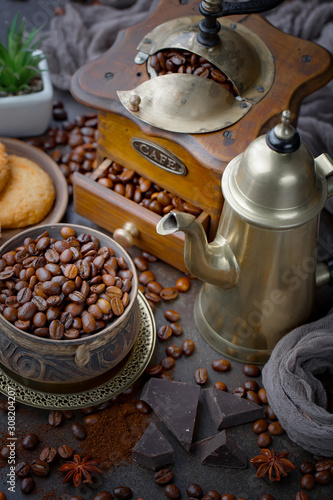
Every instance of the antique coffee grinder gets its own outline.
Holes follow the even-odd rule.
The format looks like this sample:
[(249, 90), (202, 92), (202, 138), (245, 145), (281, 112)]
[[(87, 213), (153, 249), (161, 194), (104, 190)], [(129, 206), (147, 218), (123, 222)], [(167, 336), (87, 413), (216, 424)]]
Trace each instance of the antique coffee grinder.
[(201, 226), (193, 216), (182, 212), (172, 211), (161, 219), (157, 226), (158, 234), (165, 235), (178, 231), (185, 232), (185, 262), (189, 271), (204, 282), (195, 304), (194, 313), (196, 323), (203, 337), (217, 350), (233, 358), (248, 362), (262, 363), (266, 361), (275, 345), (286, 333), (305, 322), (311, 314), (314, 302), (316, 284), (329, 283), (333, 276), (333, 261), (317, 265), (316, 254), (319, 215), (329, 196), (333, 196), (333, 160), (325, 153), (315, 159), (290, 122), (291, 111), (283, 111), (281, 122), (266, 134), (259, 137), (229, 163), (222, 177), (222, 189), (225, 201), (216, 236), (210, 245)]
[[(257, 14), (281, 4), (281, 0), (253, 0), (238, 3), (219, 0), (154, 0), (146, 21), (120, 33), (114, 45), (100, 58), (80, 68), (73, 76), (71, 92), (77, 100), (99, 111), (99, 135), (98, 156), (100, 162), (108, 159), (148, 179), (160, 189), (166, 190), (175, 197), (177, 208), (189, 203), (211, 242), (216, 233), (223, 204), (223, 196), (220, 188), (221, 178), (226, 165), (255, 139), (276, 124), (282, 109), (289, 109), (294, 124), (303, 98), (327, 83), (333, 76), (330, 54), (320, 46), (282, 33)], [(77, 173), (74, 177), (74, 204), (77, 212), (113, 233), (116, 240), (125, 246), (135, 245), (154, 254), (182, 270), (186, 270), (183, 257), (184, 239), (183, 234), (157, 235), (155, 227), (162, 216), (97, 183), (98, 177), (105, 168), (104, 164), (89, 178)]]

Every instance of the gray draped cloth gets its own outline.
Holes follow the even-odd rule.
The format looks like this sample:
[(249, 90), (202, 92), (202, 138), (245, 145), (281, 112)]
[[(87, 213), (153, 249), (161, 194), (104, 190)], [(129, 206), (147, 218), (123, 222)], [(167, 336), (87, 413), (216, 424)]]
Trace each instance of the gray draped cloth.
[(322, 383), (315, 377), (328, 372), (333, 375), (333, 313), (315, 322), (297, 328), (288, 334), (276, 345), (271, 356), (262, 371), (263, 383), (267, 393), (269, 403), (289, 437), (293, 441), (306, 450), (316, 455), (328, 457), (333, 457), (333, 414), (326, 411), (327, 399), (326, 393)]

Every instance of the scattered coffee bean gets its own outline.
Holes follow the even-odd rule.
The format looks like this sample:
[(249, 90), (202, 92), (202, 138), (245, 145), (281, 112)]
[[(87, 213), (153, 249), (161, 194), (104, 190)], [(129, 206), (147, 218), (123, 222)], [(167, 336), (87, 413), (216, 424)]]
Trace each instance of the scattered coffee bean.
[(170, 326), (172, 330), (173, 335), (177, 337), (183, 334), (183, 328), (177, 323), (171, 323)]
[(113, 500), (114, 497), (113, 497), (111, 493), (107, 491), (102, 491), (104, 492), (100, 492), (93, 497), (93, 500)]
[(196, 383), (200, 385), (204, 385), (207, 382), (208, 378), (208, 373), (206, 368), (203, 367), (197, 368), (194, 373), (194, 379)]
[(279, 421), (277, 421), (268, 425), (268, 432), (274, 436), (278, 436), (285, 433), (285, 431), (282, 427)]
[(172, 323), (176, 323), (180, 320), (180, 316), (179, 313), (173, 310), (172, 310), (169, 309), (164, 312), (164, 317), (169, 321)]
[(304, 491), (300, 491), (296, 493), (296, 495), (295, 500), (308, 500), (308, 496)]
[(258, 405), (261, 405), (261, 401), (257, 393), (253, 391), (249, 390), (250, 391), (247, 391), (245, 396), (247, 400), (248, 400)]
[(166, 495), (168, 499), (173, 500), (179, 500), (181, 497), (181, 493), (179, 489), (176, 485), (172, 484), (169, 484), (164, 487), (165, 496)]
[(119, 486), (115, 488), (114, 487), (113, 493), (116, 497), (122, 500), (127, 500), (132, 499), (133, 495), (131, 488), (130, 488), (126, 486)]
[(177, 288), (173, 287), (166, 287), (168, 288), (164, 288), (160, 293), (160, 297), (165, 301), (169, 301), (173, 300), (177, 298), (178, 294)]
[(85, 428), (82, 424), (78, 423), (74, 423), (71, 425), (71, 429), (74, 436), (77, 440), (82, 441), (86, 439), (87, 435), (87, 433)]
[(57, 453), (57, 449), (53, 447), (46, 447), (41, 451), (39, 459), (42, 461), (50, 464), (51, 463), (55, 460)]
[(223, 382), (215, 382), (214, 384), (214, 388), (218, 390), (225, 391), (223, 392), (228, 392), (228, 390), (227, 385)]
[(157, 334), (158, 338), (162, 341), (168, 340), (172, 335), (173, 334), (171, 326), (167, 325), (163, 325), (161, 326), (160, 326), (157, 332)]
[(187, 494), (194, 498), (201, 499), (203, 495), (203, 491), (200, 485), (194, 483), (187, 486), (186, 491)]
[(268, 403), (266, 391), (264, 388), (261, 388), (260, 390), (259, 388), (258, 395), (260, 399), (263, 404), (267, 404)]
[(190, 339), (188, 339), (184, 341), (181, 348), (182, 354), (187, 357), (192, 355), (194, 351), (195, 347), (195, 346), (194, 342)]
[(246, 392), (244, 388), (240, 386), (233, 389), (232, 394), (237, 397), (242, 397), (242, 398), (246, 396)]
[(330, 470), (333, 466), (333, 458), (323, 458), (318, 461), (315, 466), (315, 470), (317, 471)]
[(209, 490), (205, 496), (202, 500), (209, 500), (207, 499), (216, 500), (220, 500), (220, 495), (217, 491), (213, 490)]
[(21, 461), (23, 462), (19, 462), (15, 467), (15, 472), (17, 476), (23, 478), (23, 477), (27, 477), (29, 475), (31, 468), (27, 461)]
[(89, 415), (84, 418), (84, 424), (88, 426), (92, 426), (96, 424), (100, 419), (101, 417), (98, 413), (94, 413), (94, 414)]
[(178, 292), (185, 293), (190, 289), (191, 285), (191, 280), (187, 277), (183, 276), (176, 281), (176, 287), (178, 291)]
[(315, 479), (313, 475), (309, 474), (305, 474), (301, 479), (300, 484), (301, 488), (302, 488), (309, 491), (313, 489), (315, 486)]
[(0, 453), (2, 458), (7, 460), (10, 455), (10, 450), (9, 448), (5, 446), (6, 447), (1, 448), (1, 452)]
[(242, 370), (245, 375), (249, 377), (258, 377), (261, 375), (261, 371), (259, 367), (259, 366), (251, 364), (247, 364), (243, 366)]
[(312, 463), (307, 461), (302, 463), (301, 463), (299, 467), (299, 471), (302, 475), (309, 474), (313, 474), (315, 470), (315, 465)]
[(163, 358), (160, 363), (164, 371), (165, 370), (171, 370), (175, 365), (175, 359), (172, 357), (168, 356), (164, 358)]
[(140, 400), (136, 402), (136, 408), (141, 414), (146, 415), (150, 413), (151, 411), (150, 407), (143, 401)]
[(52, 410), (49, 415), (48, 421), (51, 426), (57, 427), (61, 424), (62, 420), (62, 415), (61, 411), (53, 410)]
[(32, 450), (36, 448), (38, 446), (39, 442), (38, 436), (32, 433), (28, 433), (23, 439), (22, 443), (22, 447), (27, 450)]
[(60, 456), (64, 459), (68, 459), (69, 458), (73, 455), (73, 451), (71, 447), (72, 446), (66, 445), (68, 444), (63, 444), (58, 447), (58, 452)]
[(173, 474), (171, 470), (169, 469), (162, 469), (155, 473), (154, 478), (155, 483), (160, 485), (164, 485), (171, 482), (173, 479)]
[(329, 470), (324, 470), (320, 471), (317, 471), (314, 475), (315, 481), (318, 483), (323, 485), (328, 484), (331, 482), (332, 476)]
[(6, 500), (7, 498), (4, 492), (0, 491), (0, 500)]
[(254, 380), (248, 380), (244, 382), (243, 387), (245, 391), (251, 391), (256, 392), (259, 390), (259, 386), (257, 382)]
[(145, 286), (150, 282), (152, 282), (156, 280), (155, 274), (151, 271), (148, 270), (143, 272), (139, 275), (139, 279), (138, 277), (140, 283)]
[(221, 496), (221, 500), (237, 500), (235, 496), (231, 494), (225, 494)]
[(44, 477), (48, 475), (49, 473), (49, 467), (48, 463), (39, 459), (35, 459), (31, 464), (31, 471), (37, 476)]
[(145, 371), (148, 375), (152, 376), (156, 376), (160, 374), (163, 370), (161, 365), (151, 365), (147, 367)]
[(258, 435), (257, 441), (257, 445), (261, 448), (268, 448), (272, 443), (272, 438), (270, 434), (266, 432), (263, 432)]
[(276, 416), (271, 407), (268, 405), (265, 410), (266, 415), (269, 420), (276, 420)]
[(22, 493), (27, 494), (31, 494), (33, 491), (35, 487), (35, 483), (33, 478), (31, 477), (25, 477), (27, 478), (23, 478), (20, 484), (20, 488)]
[(178, 346), (174, 345), (170, 345), (166, 348), (166, 352), (167, 356), (169, 356), (175, 359), (179, 359), (181, 356), (181, 350)]
[(255, 434), (259, 434), (266, 431), (268, 426), (268, 423), (266, 419), (260, 419), (256, 421), (255, 421), (252, 426), (252, 429)]
[(212, 366), (213, 370), (220, 372), (226, 372), (230, 371), (231, 367), (231, 365), (229, 361), (224, 359), (217, 359), (212, 362)]
[(261, 496), (260, 499), (261, 500), (275, 500), (275, 499), (272, 495), (268, 494), (265, 494)]
[(135, 265), (138, 270), (142, 272), (148, 270), (149, 265), (147, 260), (143, 257), (135, 257), (133, 260)]

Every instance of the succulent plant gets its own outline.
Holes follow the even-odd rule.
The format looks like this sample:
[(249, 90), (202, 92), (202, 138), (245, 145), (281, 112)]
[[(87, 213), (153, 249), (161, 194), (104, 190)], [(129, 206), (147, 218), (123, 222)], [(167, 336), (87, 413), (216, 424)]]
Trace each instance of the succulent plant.
[(17, 13), (10, 27), (7, 23), (6, 42), (6, 47), (0, 41), (0, 91), (11, 94), (15, 94), (27, 88), (32, 79), (40, 74), (38, 67), (39, 62), (46, 57), (43, 53), (35, 53), (43, 40), (35, 40), (41, 29), (34, 28), (25, 37), (25, 23), (22, 19), (19, 23), (19, 17)]

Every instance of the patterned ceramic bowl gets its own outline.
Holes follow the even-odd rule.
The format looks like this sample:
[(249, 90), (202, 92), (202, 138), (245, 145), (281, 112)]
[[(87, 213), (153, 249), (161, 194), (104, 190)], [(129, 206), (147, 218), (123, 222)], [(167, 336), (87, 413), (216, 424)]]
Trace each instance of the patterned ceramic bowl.
[(140, 312), (137, 300), (138, 282), (134, 263), (125, 250), (110, 237), (90, 228), (72, 224), (55, 224), (35, 227), (24, 231), (7, 241), (0, 249), (0, 257), (22, 245), (25, 238), (29, 237), (35, 239), (44, 231), (48, 231), (51, 238), (62, 239), (60, 231), (64, 226), (73, 228), (76, 232), (77, 236), (82, 233), (89, 234), (98, 239), (100, 247), (111, 247), (114, 251), (116, 258), (123, 257), (133, 275), (131, 288), (129, 292), (129, 302), (121, 316), (114, 316), (108, 321), (103, 329), (73, 340), (63, 339), (57, 340), (39, 337), (27, 331), (23, 331), (7, 320), (0, 313), (0, 359), (1, 367), (9, 376), (26, 385), (62, 393), (66, 387), (71, 391), (71, 386), (81, 384), (81, 390), (93, 380), (98, 380), (105, 374), (114, 368), (125, 358), (132, 348), (136, 340), (140, 326)]

